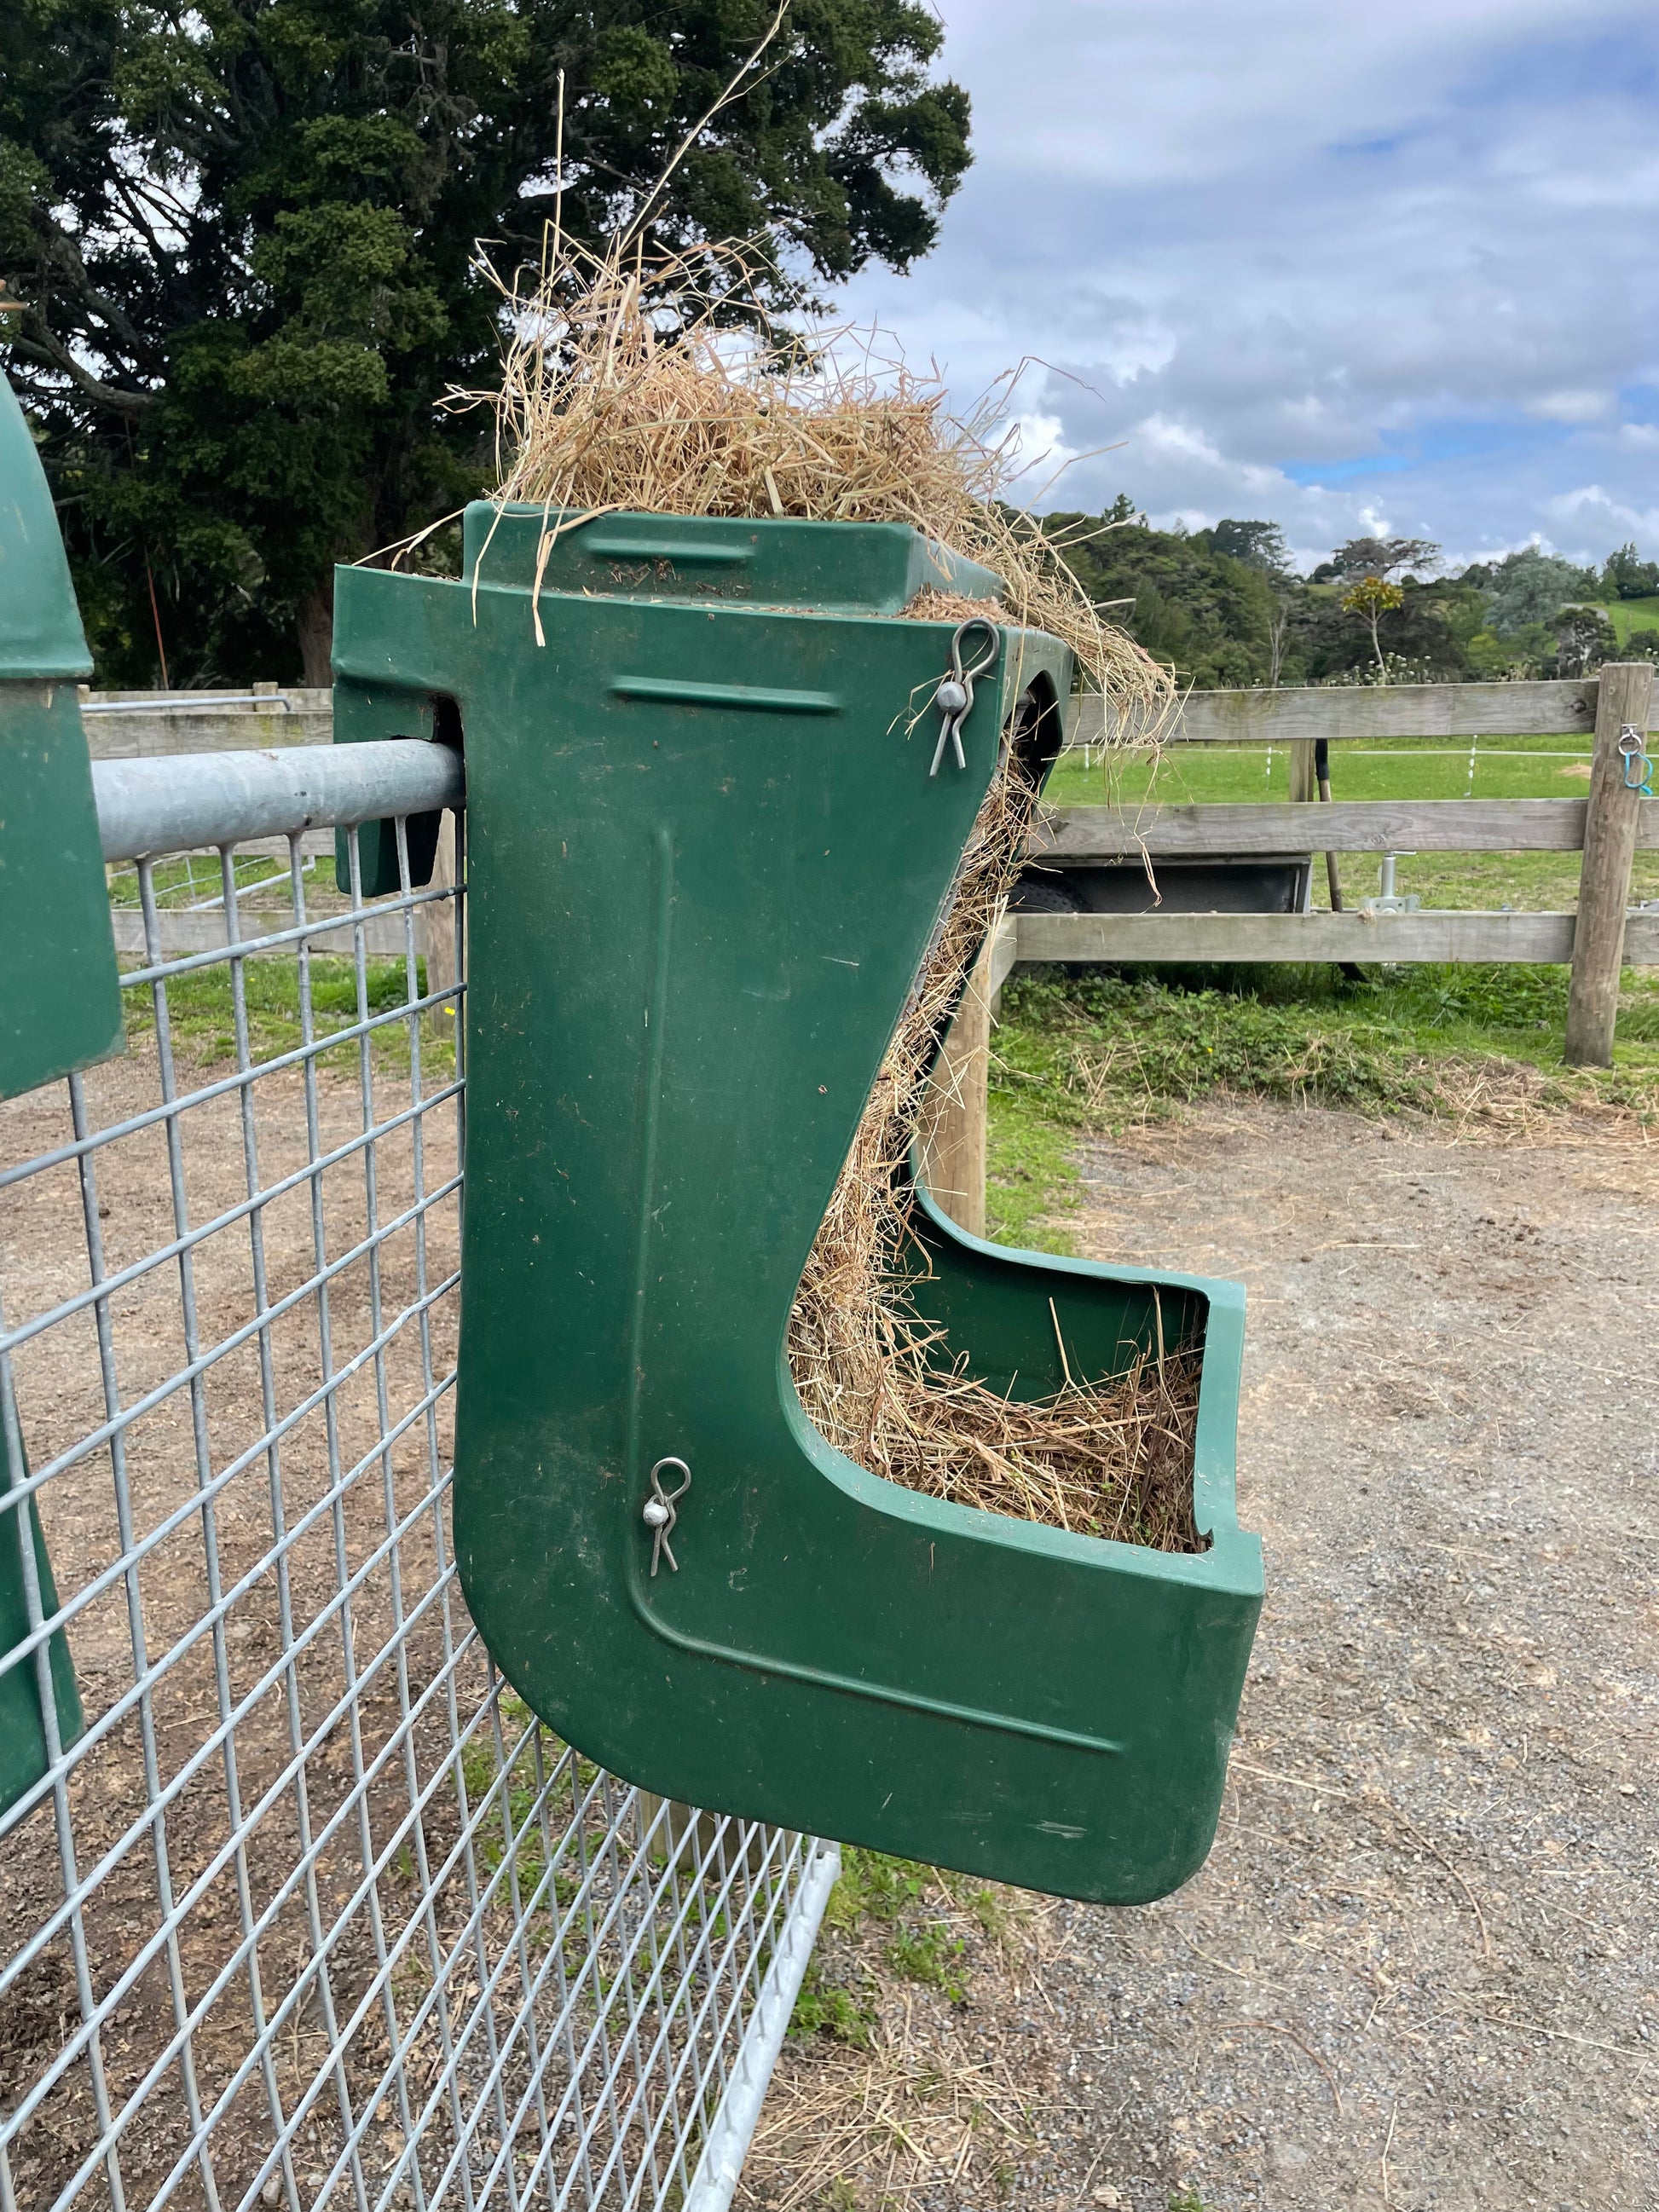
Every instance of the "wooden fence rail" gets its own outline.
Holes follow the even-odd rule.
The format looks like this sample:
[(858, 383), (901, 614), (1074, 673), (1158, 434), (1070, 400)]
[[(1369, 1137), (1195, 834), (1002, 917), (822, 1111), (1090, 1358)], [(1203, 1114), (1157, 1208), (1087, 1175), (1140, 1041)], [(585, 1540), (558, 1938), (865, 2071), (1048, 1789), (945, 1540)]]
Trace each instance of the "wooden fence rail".
[[(1066, 915), (1031, 914), (1012, 918), (1019, 963), (1474, 963), (1567, 964), (1573, 960), (1577, 921), (1572, 914), (1442, 910), (1409, 913), (1313, 912), (1300, 914)], [(1659, 963), (1659, 913), (1636, 913), (1626, 921), (1623, 955), (1628, 963)]]
[[(1159, 742), (1291, 745), (1323, 738), (1337, 742), (1402, 737), (1421, 738), (1589, 733), (1595, 726), (1600, 678), (1518, 683), (1299, 688), (1188, 693), (1158, 736)], [(192, 750), (328, 742), (331, 717), (331, 692), (259, 684), (242, 692), (142, 693), (82, 690), (86, 729), (95, 757), (141, 757)], [(1101, 745), (1107, 733), (1099, 698), (1073, 701), (1068, 715), (1068, 746)]]
[(197, 752), (326, 744), (331, 740), (331, 692), (327, 690), (283, 689), (271, 683), (234, 692), (124, 693), (80, 689), (83, 726), (93, 758), (156, 757)]
[[(1229, 854), (1279, 854), (1307, 849), (1310, 843), (1341, 853), (1434, 851), (1580, 851), (1583, 848), (1588, 799), (1332, 801), (1312, 813), (1307, 804), (1257, 803), (1152, 805), (1138, 808), (1074, 807), (1048, 811), (1027, 848), (1032, 860), (1071, 862), (1133, 859), (1143, 853), (1155, 859)], [(1638, 819), (1638, 846), (1659, 849), (1659, 818)]]
[[(1579, 679), (1502, 683), (1328, 687), (1188, 692), (1158, 734), (1160, 743), (1225, 743), (1255, 745), (1397, 738), (1420, 738), (1589, 733), (1596, 725), (1601, 677)], [(1102, 744), (1108, 736), (1103, 702), (1097, 696), (1073, 701), (1068, 718), (1068, 745)]]

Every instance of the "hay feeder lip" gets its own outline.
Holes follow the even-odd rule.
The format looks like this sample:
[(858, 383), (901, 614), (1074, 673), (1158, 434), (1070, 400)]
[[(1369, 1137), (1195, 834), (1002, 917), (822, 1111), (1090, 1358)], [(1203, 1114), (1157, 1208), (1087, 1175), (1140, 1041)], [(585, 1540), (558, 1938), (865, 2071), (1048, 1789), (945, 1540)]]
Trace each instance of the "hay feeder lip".
[[(1077, 1898), (1133, 1903), (1168, 1893), (1200, 1864), (1212, 1838), (1261, 1587), (1260, 1545), (1235, 1523), (1232, 1486), (1243, 1302), (1237, 1285), (1012, 1251), (962, 1233), (918, 1192), (919, 1311), (981, 1377), (1033, 1399), (1060, 1386), (1059, 1335), (1079, 1377), (1117, 1374), (1155, 1342), (1201, 1353), (1193, 1509), (1205, 1551), (1166, 1553), (988, 1514), (886, 1482), (830, 1447), (800, 1406), (784, 1336), (802, 1270), (992, 779), (1010, 710), (1031, 694), (1054, 714), (1071, 682), (1070, 654), (1052, 638), (1006, 628), (963, 726), (966, 767), (928, 776), (937, 718), (907, 726), (911, 702), (932, 698), (956, 623), (890, 619), (927, 586), (984, 599), (997, 582), (900, 526), (611, 514), (549, 534), (542, 507), (469, 509), (462, 581), (343, 569), (337, 580), (336, 741), (459, 731), (466, 750), (469, 860), (468, 1127), (455, 1488), (456, 1552), (469, 1606), (497, 1663), (536, 1712), (582, 1753), (658, 1794)], [(652, 1471), (678, 1461), (693, 1474), (672, 1535), (677, 1570), (653, 1576)], [(650, 569), (616, 574), (619, 546)]]

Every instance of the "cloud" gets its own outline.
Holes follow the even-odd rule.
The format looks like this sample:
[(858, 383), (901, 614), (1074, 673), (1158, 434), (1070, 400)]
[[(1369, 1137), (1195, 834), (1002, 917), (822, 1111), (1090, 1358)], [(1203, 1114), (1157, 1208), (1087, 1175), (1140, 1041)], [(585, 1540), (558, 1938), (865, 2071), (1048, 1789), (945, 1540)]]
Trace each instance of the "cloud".
[(1523, 403), (1525, 412), (1542, 419), (1567, 423), (1584, 423), (1601, 421), (1617, 412), (1616, 395), (1610, 391), (1581, 390), (1547, 392)]
[(947, 0), (945, 63), (975, 98), (975, 167), (945, 215), (939, 246), (906, 278), (870, 270), (848, 290), (848, 306), (894, 330), (911, 359), (937, 358), (964, 405), (1016, 361), (1034, 357), (1017, 403), (1055, 447), (1084, 456), (1049, 502), (1095, 507), (1122, 489), (1157, 518), (1270, 515), (1310, 558), (1384, 510), (1396, 531), (1439, 538), (1455, 556), (1479, 557), (1539, 538), (1576, 556), (1607, 549), (1582, 533), (1614, 527), (1659, 554), (1659, 435), (1647, 422), (1659, 354), (1659, 270), (1638, 245), (1659, 194), (1650, 119), (1659, 76), (1659, 22), (1630, 0), (1405, 0), (1388, 10), (1333, 9), (1308, 0), (1196, 1), (1177, 12), (1117, 0), (1039, 0), (1019, 9)]
[(1659, 544), (1659, 500), (1642, 510), (1607, 493), (1600, 483), (1580, 486), (1547, 500), (1547, 511), (1561, 531), (1573, 533), (1581, 539), (1594, 538), (1603, 545), (1633, 539), (1640, 544)]

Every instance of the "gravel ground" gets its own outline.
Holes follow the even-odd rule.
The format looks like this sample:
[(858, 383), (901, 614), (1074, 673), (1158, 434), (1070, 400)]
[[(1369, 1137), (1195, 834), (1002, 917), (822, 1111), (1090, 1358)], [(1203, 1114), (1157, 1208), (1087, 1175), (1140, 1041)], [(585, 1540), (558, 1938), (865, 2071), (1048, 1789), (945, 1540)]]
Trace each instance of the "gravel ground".
[[(1329, 2212), (1339, 2207), (1585, 2212), (1659, 2206), (1659, 1973), (1656, 1973), (1655, 1707), (1659, 1147), (1567, 1115), (1534, 1122), (1528, 1139), (1235, 1103), (1086, 1150), (1079, 1248), (1091, 1255), (1243, 1278), (1250, 1297), (1239, 1459), (1241, 1518), (1265, 1539), (1269, 1584), (1217, 1845), (1203, 1872), (1160, 1905), (1121, 1912), (1030, 1900), (1012, 1975), (969, 1930), (967, 2001), (885, 1978), (872, 2047), (838, 2051), (820, 2034), (787, 2046), (744, 2191), (750, 2204), (1074, 2207)], [(818, 2147), (860, 2099), (839, 2181)], [(974, 2150), (975, 2097), (981, 2135), (1001, 2133), (995, 2158)]]

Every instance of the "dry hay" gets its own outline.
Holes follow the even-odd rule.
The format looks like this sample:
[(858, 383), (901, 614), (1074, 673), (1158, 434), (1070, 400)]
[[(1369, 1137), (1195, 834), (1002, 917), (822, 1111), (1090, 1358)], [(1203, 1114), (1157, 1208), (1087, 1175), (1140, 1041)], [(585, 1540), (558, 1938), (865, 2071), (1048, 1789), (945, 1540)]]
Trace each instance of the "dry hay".
[[(1007, 501), (1018, 470), (1017, 441), (1006, 422), (1015, 378), (1005, 379), (965, 422), (948, 415), (943, 386), (896, 367), (844, 368), (845, 332), (810, 341), (737, 335), (706, 297), (710, 254), (648, 266), (620, 241), (599, 258), (555, 242), (532, 289), (511, 295), (514, 336), (496, 406), (501, 501), (540, 503), (545, 513), (536, 591), (558, 534), (597, 515), (619, 512), (904, 523), (1003, 578), (1000, 604), (930, 588), (906, 612), (933, 622), (981, 614), (1060, 637), (1075, 653), (1084, 682), (1109, 702), (1121, 733), (1155, 732), (1171, 698), (1169, 674), (1102, 617), (1039, 523)], [(966, 978), (1017, 873), (1036, 792), (1009, 748), (970, 836), (951, 900), (889, 1050), (804, 1274), (788, 1331), (792, 1371), (805, 1407), (827, 1438), (869, 1470), (912, 1487), (1001, 1514), (1179, 1550), (1197, 1548), (1190, 1496), (1197, 1362), (1170, 1351), (1102, 1384), (1072, 1383), (1042, 1402), (1014, 1404), (937, 1358), (941, 1347), (908, 1302), (902, 1262), (914, 1250), (908, 1164), (933, 1064)], [(730, 250), (711, 257), (726, 277), (725, 306), (741, 288), (742, 258)]]
[[(1054, 538), (1011, 498), (1025, 468), (1010, 416), (1019, 371), (1000, 380), (965, 421), (951, 416), (943, 383), (878, 358), (874, 337), (846, 331), (763, 337), (734, 331), (726, 318), (744, 289), (744, 260), (735, 246), (647, 264), (615, 246), (602, 256), (550, 243), (549, 264), (532, 289), (509, 293), (514, 331), (496, 408), (499, 500), (542, 505), (548, 516), (543, 560), (563, 531), (608, 513), (908, 523), (933, 542), (992, 568), (1004, 581), (1000, 618), (1056, 635), (1075, 653), (1085, 684), (1110, 701), (1123, 730), (1153, 734), (1173, 698), (1170, 675), (1103, 617), (1061, 556), (1068, 539)], [(711, 270), (721, 279), (719, 300), (708, 299)], [(915, 611), (939, 620), (933, 605)]]
[(805, 1410), (828, 1440), (868, 1470), (939, 1498), (1066, 1528), (1183, 1551), (1198, 1547), (1191, 1515), (1191, 1464), (1198, 1380), (1196, 1361), (1178, 1353), (1135, 1359), (1126, 1374), (1098, 1385), (1074, 1381), (1050, 1397), (1021, 1403), (998, 1395), (955, 1364), (939, 1365), (939, 1336), (915, 1316), (902, 1267), (914, 1252), (909, 1159), (939, 1041), (1014, 873), (1036, 793), (1011, 755), (975, 820), (949, 908), (883, 1063), (803, 1275), (787, 1336), (792, 1373)]

